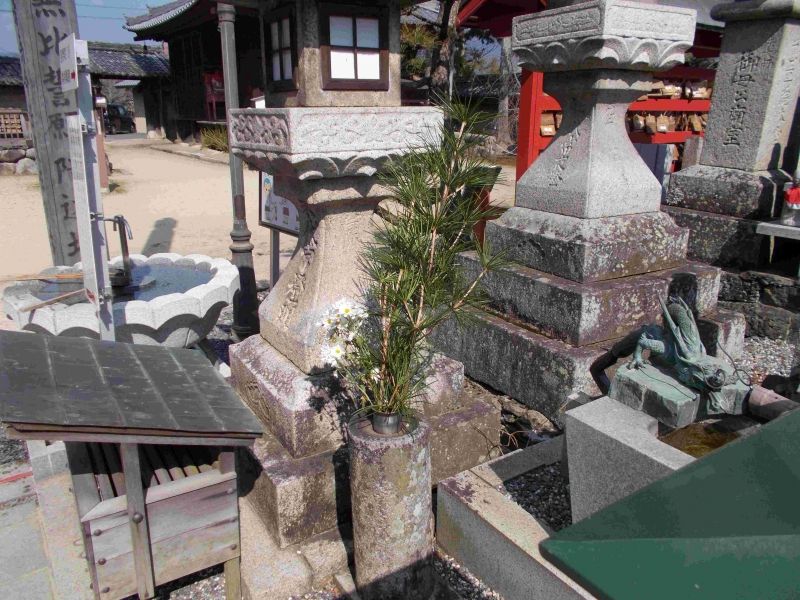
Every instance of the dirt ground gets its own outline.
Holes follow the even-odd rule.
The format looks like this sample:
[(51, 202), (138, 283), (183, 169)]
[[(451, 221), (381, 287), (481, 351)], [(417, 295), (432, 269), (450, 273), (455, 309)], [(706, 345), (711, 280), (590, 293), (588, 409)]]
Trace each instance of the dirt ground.
[[(106, 215), (123, 214), (131, 224), (134, 238), (129, 243), (131, 251), (148, 255), (160, 252), (194, 253), (229, 258), (230, 231), (232, 220), (228, 166), (162, 152), (134, 140), (111, 143), (106, 147), (115, 170), (110, 179), (112, 191), (103, 196), (104, 210)], [(0, 277), (36, 272), (52, 264), (37, 176), (8, 176), (0, 178)], [(258, 225), (257, 205), (258, 191), (257, 173), (245, 170), (245, 185), (248, 224), (252, 232), (257, 278), (267, 280), (269, 271), (269, 230)], [(503, 167), (503, 182), (497, 186), (492, 199), (506, 206), (513, 205), (513, 168)], [(284, 267), (294, 249), (295, 239), (281, 234), (281, 262)], [(109, 225), (108, 232), (112, 256), (119, 253), (119, 239)]]

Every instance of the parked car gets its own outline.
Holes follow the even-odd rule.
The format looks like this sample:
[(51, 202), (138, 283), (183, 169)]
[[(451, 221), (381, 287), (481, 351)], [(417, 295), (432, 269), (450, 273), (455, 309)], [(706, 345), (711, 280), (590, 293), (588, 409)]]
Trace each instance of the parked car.
[(123, 105), (117, 104), (108, 104), (104, 116), (105, 133), (109, 134), (124, 133), (136, 133), (136, 127), (132, 113)]

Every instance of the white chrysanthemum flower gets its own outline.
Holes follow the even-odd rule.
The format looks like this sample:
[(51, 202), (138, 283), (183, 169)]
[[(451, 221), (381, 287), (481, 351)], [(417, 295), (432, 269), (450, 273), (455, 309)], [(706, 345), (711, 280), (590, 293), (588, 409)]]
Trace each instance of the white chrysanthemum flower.
[(344, 358), (345, 352), (343, 347), (337, 344), (338, 345), (329, 346), (323, 349), (323, 359), (327, 362), (325, 363), (336, 365)]

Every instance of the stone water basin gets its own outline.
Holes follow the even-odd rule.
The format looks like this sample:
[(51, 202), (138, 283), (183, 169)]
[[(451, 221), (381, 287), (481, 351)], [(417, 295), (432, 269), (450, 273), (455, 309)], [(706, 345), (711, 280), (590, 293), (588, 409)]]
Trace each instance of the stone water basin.
[[(162, 253), (149, 256), (131, 254), (133, 285), (145, 283), (142, 287), (128, 295), (116, 295), (112, 303), (117, 341), (140, 344), (176, 347), (189, 347), (206, 337), (218, 320), (221, 310), (232, 301), (239, 288), (238, 270), (228, 260), (195, 254), (183, 256), (175, 253)], [(21, 330), (55, 335), (99, 338), (99, 329), (92, 305), (81, 295), (27, 312), (21, 310), (26, 307), (79, 288), (77, 283), (56, 283), (44, 281), (27, 281), (5, 288), (3, 295), (3, 306), (5, 311)], [(71, 267), (54, 267), (44, 270), (42, 274), (81, 272), (81, 262)], [(110, 267), (122, 267), (122, 257), (116, 257), (109, 262)]]

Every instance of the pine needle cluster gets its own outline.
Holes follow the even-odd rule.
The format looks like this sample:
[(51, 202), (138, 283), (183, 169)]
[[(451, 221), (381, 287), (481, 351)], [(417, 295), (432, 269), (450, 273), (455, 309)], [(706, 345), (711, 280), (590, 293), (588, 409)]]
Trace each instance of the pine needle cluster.
[[(498, 170), (487, 164), (476, 152), (484, 126), (493, 118), (472, 105), (440, 99), (445, 118), (441, 130), (428, 132), (420, 148), (392, 161), (385, 172), (382, 183), (390, 191), (391, 199), (382, 211), (383, 221), (362, 255), (361, 266), (367, 282), (364, 289), (365, 307), (356, 329), (345, 336), (346, 343), (339, 369), (357, 393), (360, 408), (383, 413), (408, 413), (414, 401), (424, 389), (430, 373), (431, 351), (429, 337), (432, 331), (447, 319), (465, 317), (465, 309), (482, 305), (485, 301), (481, 283), (487, 273), (500, 266), (503, 259), (477, 240), (474, 229), (480, 221), (498, 216), (498, 208), (480, 203), (480, 192), (497, 181)], [(476, 277), (469, 279), (459, 267), (458, 255), (470, 249), (477, 254), (481, 268)]]

